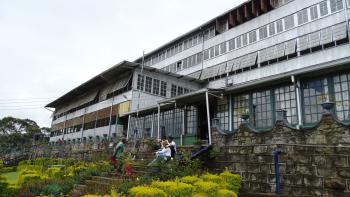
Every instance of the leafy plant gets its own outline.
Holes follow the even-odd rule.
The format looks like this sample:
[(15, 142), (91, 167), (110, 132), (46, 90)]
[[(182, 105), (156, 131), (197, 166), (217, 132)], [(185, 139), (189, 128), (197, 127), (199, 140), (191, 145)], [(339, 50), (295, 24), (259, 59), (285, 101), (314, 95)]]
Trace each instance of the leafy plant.
[(62, 192), (63, 192), (62, 187), (61, 187), (57, 184), (48, 184), (50, 185), (46, 185), (43, 189), (43, 194), (45, 195), (49, 195), (53, 197), (59, 197)]

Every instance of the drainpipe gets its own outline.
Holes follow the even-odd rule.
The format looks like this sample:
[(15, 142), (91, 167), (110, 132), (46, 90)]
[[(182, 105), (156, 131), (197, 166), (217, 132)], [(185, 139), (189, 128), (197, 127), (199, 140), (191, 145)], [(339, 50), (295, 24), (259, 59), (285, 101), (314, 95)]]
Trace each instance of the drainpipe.
[(300, 128), (302, 126), (303, 122), (302, 118), (302, 114), (301, 97), (300, 81), (299, 79), (295, 79), (295, 78), (294, 74), (291, 78), (293, 83), (294, 83), (295, 90), (296, 94), (297, 107), (298, 113), (298, 123), (297, 127)]
[(211, 131), (210, 116), (209, 106), (209, 102), (208, 89), (205, 94), (206, 98), (206, 105), (207, 117), (208, 133), (209, 145), (213, 144), (212, 143), (211, 136)]
[(273, 154), (274, 162), (275, 178), (275, 182), (276, 186), (275, 187), (275, 191), (276, 195), (279, 195), (281, 193), (280, 184), (280, 180), (279, 167), (278, 162), (279, 164), (279, 156), (281, 153), (281, 151), (277, 148), (275, 148), (272, 154)]

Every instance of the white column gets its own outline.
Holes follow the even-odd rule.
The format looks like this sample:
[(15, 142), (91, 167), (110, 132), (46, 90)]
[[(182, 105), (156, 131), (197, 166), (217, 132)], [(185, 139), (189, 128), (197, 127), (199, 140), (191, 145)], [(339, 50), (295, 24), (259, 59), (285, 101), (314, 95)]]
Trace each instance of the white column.
[(160, 104), (158, 104), (158, 127), (157, 132), (158, 130), (157, 139), (160, 139)]
[(151, 136), (149, 137), (153, 138), (154, 126), (154, 119), (155, 121), (154, 115), (154, 111), (152, 114), (152, 118), (151, 131)]
[[(111, 120), (112, 116), (113, 106), (114, 101), (114, 97), (113, 96), (110, 108), (109, 121), (109, 126), (108, 131), (109, 135), (108, 133), (109, 140), (111, 137), (111, 124), (112, 118)], [(116, 131), (117, 129), (117, 122), (116, 124)], [(117, 114), (119, 112), (116, 112), (116, 116)]]
[(128, 120), (127, 133), (127, 141), (129, 138), (129, 133), (130, 127), (131, 115), (129, 115)]
[(232, 106), (233, 108), (232, 103), (232, 94), (229, 94), (229, 131), (233, 131), (232, 118)]
[(210, 118), (209, 103), (209, 99), (208, 92), (207, 90), (205, 95), (206, 97), (206, 103), (207, 119), (208, 131), (209, 145), (212, 144), (211, 135), (211, 129)]

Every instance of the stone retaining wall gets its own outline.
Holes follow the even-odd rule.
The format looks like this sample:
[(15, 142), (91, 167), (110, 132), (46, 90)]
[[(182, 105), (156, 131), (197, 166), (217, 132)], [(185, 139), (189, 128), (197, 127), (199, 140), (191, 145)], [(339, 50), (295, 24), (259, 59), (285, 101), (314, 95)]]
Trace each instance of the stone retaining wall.
[(277, 147), (281, 152), (279, 159), (279, 168), (281, 187), (281, 191), (283, 195), (294, 196), (308, 195), (319, 196), (350, 196), (350, 127), (344, 125), (335, 120), (334, 116), (324, 114), (320, 123), (313, 128), (307, 129), (294, 129), (285, 124), (283, 121), (278, 121), (272, 130), (264, 133), (254, 133), (247, 124), (242, 124), (236, 133), (229, 135), (225, 135), (221, 134), (217, 131), (213, 131), (213, 145), (220, 153), (216, 161), (217, 166), (222, 167), (227, 167), (232, 171), (241, 174), (243, 182), (243, 192), (252, 193), (265, 193), (267, 194), (275, 192), (275, 173), (272, 152)]

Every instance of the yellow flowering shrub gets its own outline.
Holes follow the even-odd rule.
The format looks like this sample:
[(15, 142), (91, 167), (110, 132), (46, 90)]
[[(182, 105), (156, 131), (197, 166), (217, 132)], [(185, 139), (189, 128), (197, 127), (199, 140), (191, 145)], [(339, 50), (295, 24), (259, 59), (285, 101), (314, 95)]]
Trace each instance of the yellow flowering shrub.
[(217, 183), (219, 184), (223, 182), (223, 181), (220, 176), (212, 174), (207, 173), (207, 174), (202, 175), (201, 178), (205, 181), (207, 181)]
[(193, 185), (195, 183), (199, 181), (204, 181), (196, 176), (184, 176), (186, 177), (182, 177), (180, 180), (181, 182)]
[(61, 168), (55, 167), (51, 167), (47, 169), (46, 174), (49, 175), (47, 176), (52, 178), (53, 177), (57, 178), (60, 177), (61, 173)]
[(199, 192), (204, 193), (208, 196), (212, 197), (216, 197), (217, 192), (219, 188), (219, 184), (212, 182), (202, 181), (198, 181), (200, 182), (197, 182), (193, 185), (196, 187), (196, 191)]
[(128, 192), (130, 197), (167, 197), (167, 195), (164, 191), (160, 189), (154, 188), (147, 186), (138, 186), (131, 188)]
[(192, 197), (206, 197), (208, 196), (202, 193), (195, 193), (197, 194), (193, 194)]
[(219, 189), (217, 193), (217, 197), (237, 197), (237, 194), (234, 192), (230, 190), (224, 189)]
[(18, 184), (21, 185), (24, 183), (25, 183), (35, 180), (40, 180), (41, 178), (39, 177), (41, 176), (36, 173), (32, 173), (34, 174), (24, 174), (20, 175), (18, 180)]
[(151, 187), (162, 189), (165, 192), (170, 196), (174, 197), (191, 196), (194, 190), (194, 188), (192, 185), (185, 183), (184, 183), (177, 181), (167, 181), (163, 182), (159, 181), (154, 181), (153, 183), (152, 181)]
[(238, 193), (240, 188), (241, 188), (241, 176), (238, 174), (234, 174), (230, 172), (227, 170), (226, 170), (219, 175), (224, 182), (228, 184), (228, 188), (226, 189), (232, 190), (236, 193)]

